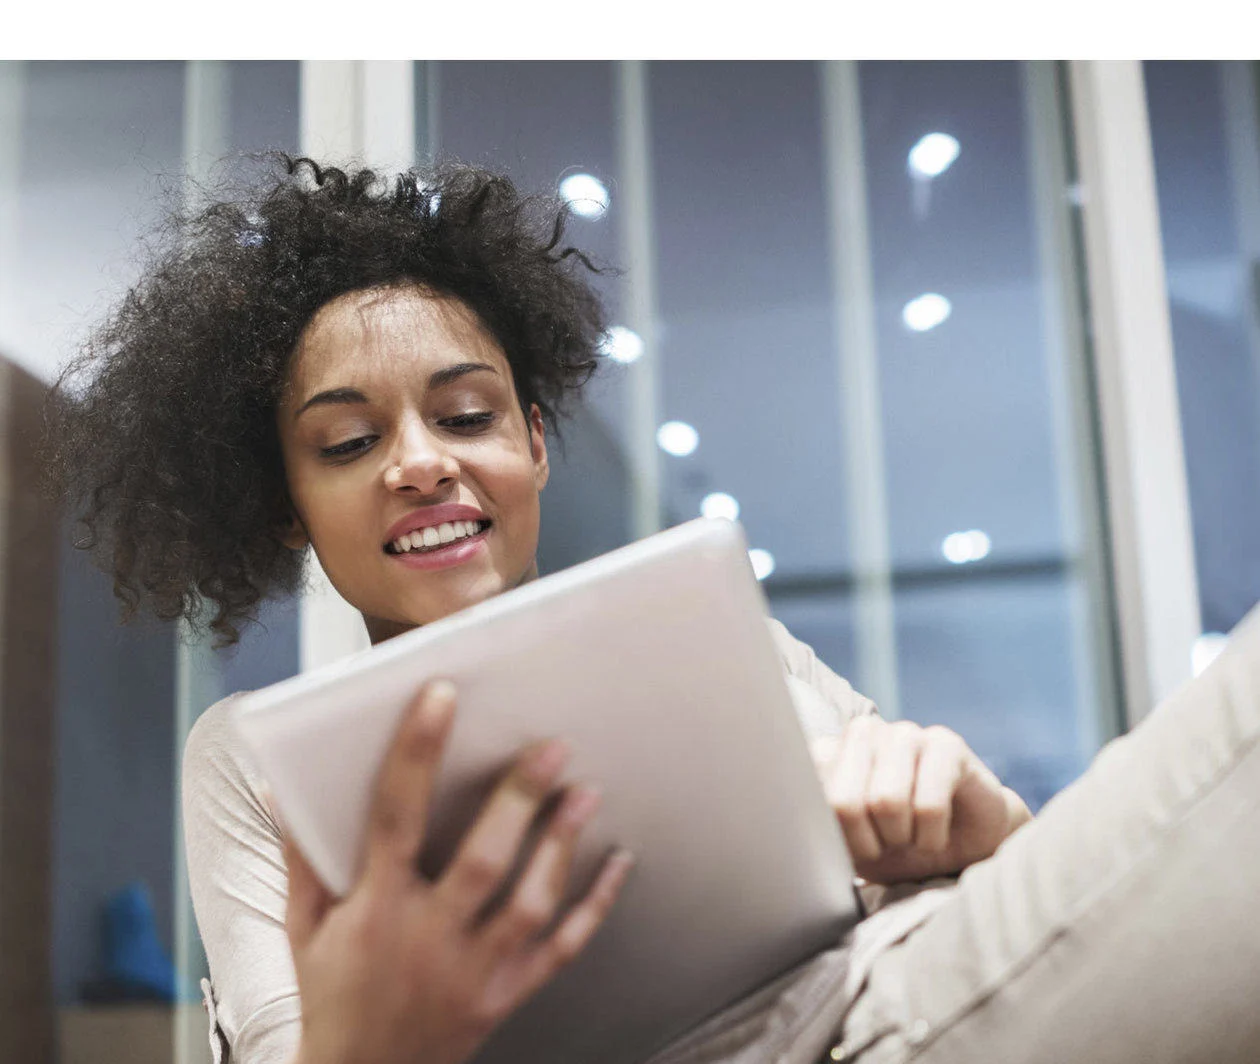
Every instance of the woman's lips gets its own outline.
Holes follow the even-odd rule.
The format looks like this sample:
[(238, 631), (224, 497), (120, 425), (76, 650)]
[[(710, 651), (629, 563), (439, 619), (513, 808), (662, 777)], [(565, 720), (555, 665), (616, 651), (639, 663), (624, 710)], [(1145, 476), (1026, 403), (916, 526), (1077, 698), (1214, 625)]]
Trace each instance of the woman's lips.
[(421, 551), (410, 551), (400, 554), (387, 554), (392, 560), (411, 568), (431, 570), (452, 567), (468, 561), (485, 548), (485, 541), (490, 529), (486, 529), (470, 537), (464, 538), (439, 547)]

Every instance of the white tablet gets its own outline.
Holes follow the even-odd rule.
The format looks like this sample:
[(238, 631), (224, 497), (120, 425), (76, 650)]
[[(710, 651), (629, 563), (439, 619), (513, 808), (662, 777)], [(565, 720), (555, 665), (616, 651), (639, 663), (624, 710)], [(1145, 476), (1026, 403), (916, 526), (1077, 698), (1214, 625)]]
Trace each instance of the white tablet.
[(442, 869), (493, 785), (523, 745), (544, 737), (561, 736), (574, 751), (565, 778), (595, 783), (605, 797), (575, 860), (573, 895), (586, 890), (603, 858), (618, 844), (636, 854), (635, 868), (613, 912), (583, 955), (500, 1028), (476, 1059), (479, 1064), (635, 1064), (708, 1016), (839, 939), (857, 917), (851, 865), (813, 766), (766, 621), (765, 600), (751, 570), (741, 529), (729, 520), (696, 520), (511, 591), (377, 646), (352, 659), (243, 696), (234, 720), (268, 783), (278, 810), (317, 873), (339, 894), (350, 889), (359, 868), (374, 779), (405, 708), (424, 681), (441, 676), (455, 681), (459, 706), (433, 803), (433, 820), (420, 865), (430, 876)]

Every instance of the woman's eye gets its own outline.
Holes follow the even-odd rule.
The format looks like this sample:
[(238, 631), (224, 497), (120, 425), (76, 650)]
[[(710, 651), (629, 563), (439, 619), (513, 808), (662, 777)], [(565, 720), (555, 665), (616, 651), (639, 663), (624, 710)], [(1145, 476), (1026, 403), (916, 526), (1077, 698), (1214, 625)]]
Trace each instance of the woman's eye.
[(368, 436), (356, 438), (330, 447), (321, 448), (321, 455), (331, 458), (353, 456), (365, 450), (375, 441), (375, 437)]
[(489, 426), (495, 420), (495, 413), (491, 411), (471, 412), (444, 419), (439, 422), (441, 426), (459, 431), (475, 431)]

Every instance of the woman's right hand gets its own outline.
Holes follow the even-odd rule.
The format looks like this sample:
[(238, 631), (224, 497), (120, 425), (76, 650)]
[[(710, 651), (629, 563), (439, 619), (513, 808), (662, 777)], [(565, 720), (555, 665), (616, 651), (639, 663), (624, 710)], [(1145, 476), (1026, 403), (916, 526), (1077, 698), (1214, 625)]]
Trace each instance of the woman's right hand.
[(610, 911), (632, 863), (627, 853), (611, 857), (584, 898), (547, 934), (564, 894), (577, 836), (598, 805), (598, 793), (583, 786), (567, 789), (510, 897), (486, 919), (478, 919), (500, 887), (545, 799), (555, 788), (569, 752), (555, 740), (528, 747), (496, 789), (440, 879), (429, 883), (416, 871), (432, 793), (456, 704), (454, 686), (441, 680), (427, 686), (407, 712), (378, 777), (369, 826), (365, 867), (352, 892), (338, 901), (324, 887), (288, 836), (284, 842), (290, 886), (286, 922), (301, 997), (302, 1029), (296, 1064), (456, 1064), (468, 1060), (501, 1022), (583, 950)]

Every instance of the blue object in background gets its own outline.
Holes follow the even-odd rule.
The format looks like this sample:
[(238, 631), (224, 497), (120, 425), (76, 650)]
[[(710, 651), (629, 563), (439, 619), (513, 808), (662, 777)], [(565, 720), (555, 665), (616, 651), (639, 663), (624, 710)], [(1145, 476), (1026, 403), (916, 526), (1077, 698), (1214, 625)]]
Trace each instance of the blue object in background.
[(136, 881), (110, 895), (104, 908), (102, 932), (103, 956), (102, 977), (85, 984), (82, 989), (83, 999), (96, 1003), (135, 1000), (174, 1002), (177, 996), (174, 966), (159, 937), (150, 892), (144, 883)]

